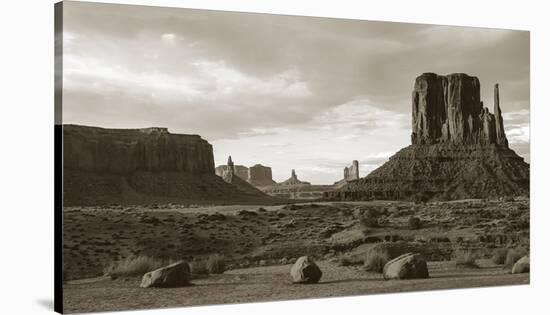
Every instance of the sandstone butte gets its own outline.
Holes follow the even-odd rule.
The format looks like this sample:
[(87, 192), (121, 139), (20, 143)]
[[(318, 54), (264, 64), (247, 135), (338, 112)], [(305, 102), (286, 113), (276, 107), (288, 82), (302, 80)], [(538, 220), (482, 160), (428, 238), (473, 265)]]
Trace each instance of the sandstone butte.
[(248, 203), (265, 202), (273, 199), (256, 190), (244, 191), (226, 182), (215, 174), (214, 160), (212, 146), (198, 135), (170, 134), (166, 128), (120, 129), (111, 129), (74, 125), (63, 125), (63, 149), (64, 205), (131, 204), (158, 203), (197, 203), (220, 202)]
[(370, 200), (375, 199), (408, 200), (447, 200), (471, 198), (488, 198), (508, 196), (529, 196), (529, 165), (509, 147), (505, 132), (501, 110), (498, 83), (494, 88), (494, 108), (491, 114), (480, 99), (480, 84), (478, 78), (460, 73), (442, 76), (432, 73), (425, 73), (416, 78), (412, 94), (412, 124), (411, 145), (400, 150), (385, 163), (365, 177), (348, 183), (337, 190), (325, 193), (324, 198), (330, 200)]

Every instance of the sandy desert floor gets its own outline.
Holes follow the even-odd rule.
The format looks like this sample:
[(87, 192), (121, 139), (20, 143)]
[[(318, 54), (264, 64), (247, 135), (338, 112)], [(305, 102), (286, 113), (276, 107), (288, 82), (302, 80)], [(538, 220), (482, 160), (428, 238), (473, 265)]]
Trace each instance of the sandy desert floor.
[(357, 295), (425, 290), (528, 284), (529, 274), (512, 274), (500, 267), (487, 267), (471, 269), (456, 268), (453, 263), (443, 264), (429, 263), (431, 278), (415, 280), (383, 280), (380, 274), (365, 272), (357, 267), (342, 267), (327, 261), (318, 263), (324, 274), (319, 284), (297, 285), (291, 284), (289, 276), (290, 265), (272, 266), (230, 270), (223, 274), (194, 280), (193, 286), (178, 288), (151, 288), (147, 289), (139, 288), (139, 278), (112, 280), (108, 278), (100, 278), (82, 283), (75, 281), (66, 285), (64, 290), (65, 312), (83, 312), (174, 307), (182, 306), (254, 302)]
[[(80, 312), (264, 301), (440, 289), (522, 284), (529, 284), (529, 274), (511, 275), (509, 268), (493, 264), (489, 259), (494, 251), (500, 248), (529, 248), (529, 199), (511, 200), (470, 200), (422, 203), (376, 201), (370, 202), (307, 203), (272, 206), (193, 206), (171, 205), (83, 207), (64, 208), (64, 270), (66, 282), (64, 288), (65, 312)], [(223, 254), (227, 261), (227, 270), (222, 274), (211, 275), (194, 279), (193, 286), (169, 289), (139, 289), (140, 277), (111, 279), (102, 275), (107, 265), (133, 255), (191, 260), (214, 254)], [(422, 253), (428, 260), (431, 279), (385, 281), (380, 274), (365, 271), (362, 265), (342, 265), (340, 258), (344, 255), (355, 261), (360, 260), (368, 249), (379, 244), (405, 244)], [(323, 272), (321, 283), (313, 285), (294, 285), (290, 283), (289, 272), (291, 265), (286, 262), (303, 255), (309, 255), (315, 258)], [(456, 248), (475, 250), (479, 254), (477, 267), (458, 266), (453, 256)], [(408, 224), (411, 215), (422, 220), (421, 226), (413, 229)], [(375, 224), (370, 224), (364, 217), (375, 218)]]

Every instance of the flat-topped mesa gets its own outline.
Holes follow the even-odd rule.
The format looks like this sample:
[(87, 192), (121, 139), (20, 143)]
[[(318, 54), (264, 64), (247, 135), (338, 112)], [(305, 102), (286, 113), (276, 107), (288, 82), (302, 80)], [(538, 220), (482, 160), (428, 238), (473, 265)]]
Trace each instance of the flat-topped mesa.
[(412, 93), (412, 133), (411, 138), (412, 144), (427, 144), (446, 143), (466, 145), (471, 144), (495, 144), (501, 146), (508, 147), (508, 142), (505, 136), (499, 101), (498, 83), (495, 87), (495, 113), (491, 114), (484, 106), (480, 99), (480, 84), (478, 78), (461, 73), (452, 74), (443, 76), (432, 73), (425, 73), (416, 78), (414, 89)]
[[(234, 164), (233, 169), (234, 174), (244, 180), (248, 180), (248, 167), (247, 167), (243, 165), (235, 165)], [(215, 172), (217, 176), (223, 177), (224, 172), (226, 172), (230, 169), (228, 165), (220, 165), (215, 168)]]
[(248, 182), (255, 186), (267, 186), (276, 185), (276, 183), (272, 178), (272, 171), (271, 167), (264, 166), (260, 164), (256, 164), (248, 169)]
[(230, 183), (215, 175), (213, 149), (209, 143), (198, 135), (170, 134), (167, 129), (157, 127), (134, 129), (112, 129), (73, 125), (63, 125), (63, 204), (68, 206), (111, 204), (192, 203), (256, 203), (271, 202), (271, 198), (236, 176), (232, 176)]
[(117, 174), (131, 174), (138, 171), (171, 171), (197, 174), (202, 173), (214, 174), (214, 163), (212, 146), (198, 135), (172, 134), (165, 128), (154, 127), (137, 129), (108, 129), (104, 128), (74, 125), (63, 125), (64, 144), (63, 153), (64, 170), (75, 170), (93, 172), (101, 172)]

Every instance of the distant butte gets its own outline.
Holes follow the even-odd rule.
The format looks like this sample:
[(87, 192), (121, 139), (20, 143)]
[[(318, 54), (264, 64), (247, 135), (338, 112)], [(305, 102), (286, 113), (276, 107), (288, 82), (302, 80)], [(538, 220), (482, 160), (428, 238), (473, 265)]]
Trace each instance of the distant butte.
[(63, 199), (65, 206), (76, 205), (123, 204), (176, 203), (257, 203), (272, 202), (272, 198), (255, 189), (243, 189), (241, 185), (233, 185), (225, 182), (215, 174), (213, 151), (212, 146), (198, 135), (171, 134), (166, 128), (155, 127), (136, 129), (112, 129), (74, 125), (63, 125)]

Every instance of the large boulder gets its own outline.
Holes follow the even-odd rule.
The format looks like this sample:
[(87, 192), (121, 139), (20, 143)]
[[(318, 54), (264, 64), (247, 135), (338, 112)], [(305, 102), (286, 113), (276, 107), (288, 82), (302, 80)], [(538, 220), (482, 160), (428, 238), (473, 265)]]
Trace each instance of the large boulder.
[(387, 262), (383, 269), (383, 273), (384, 279), (408, 279), (429, 278), (429, 274), (427, 266), (426, 261), (422, 255), (417, 253), (408, 253), (397, 257), (394, 259)]
[(313, 283), (317, 283), (320, 279), (322, 275), (322, 271), (320, 269), (310, 257), (306, 256), (303, 256), (298, 259), (292, 267), (290, 273), (293, 283), (307, 283), (305, 284)]
[(530, 272), (530, 257), (531, 256), (527, 255), (518, 260), (514, 265), (512, 269), (512, 274), (526, 273)]
[(186, 286), (190, 284), (190, 267), (188, 263), (184, 261), (180, 261), (175, 263), (155, 270), (147, 273), (143, 276), (142, 281), (140, 287), (146, 288), (151, 287), (173, 287)]

